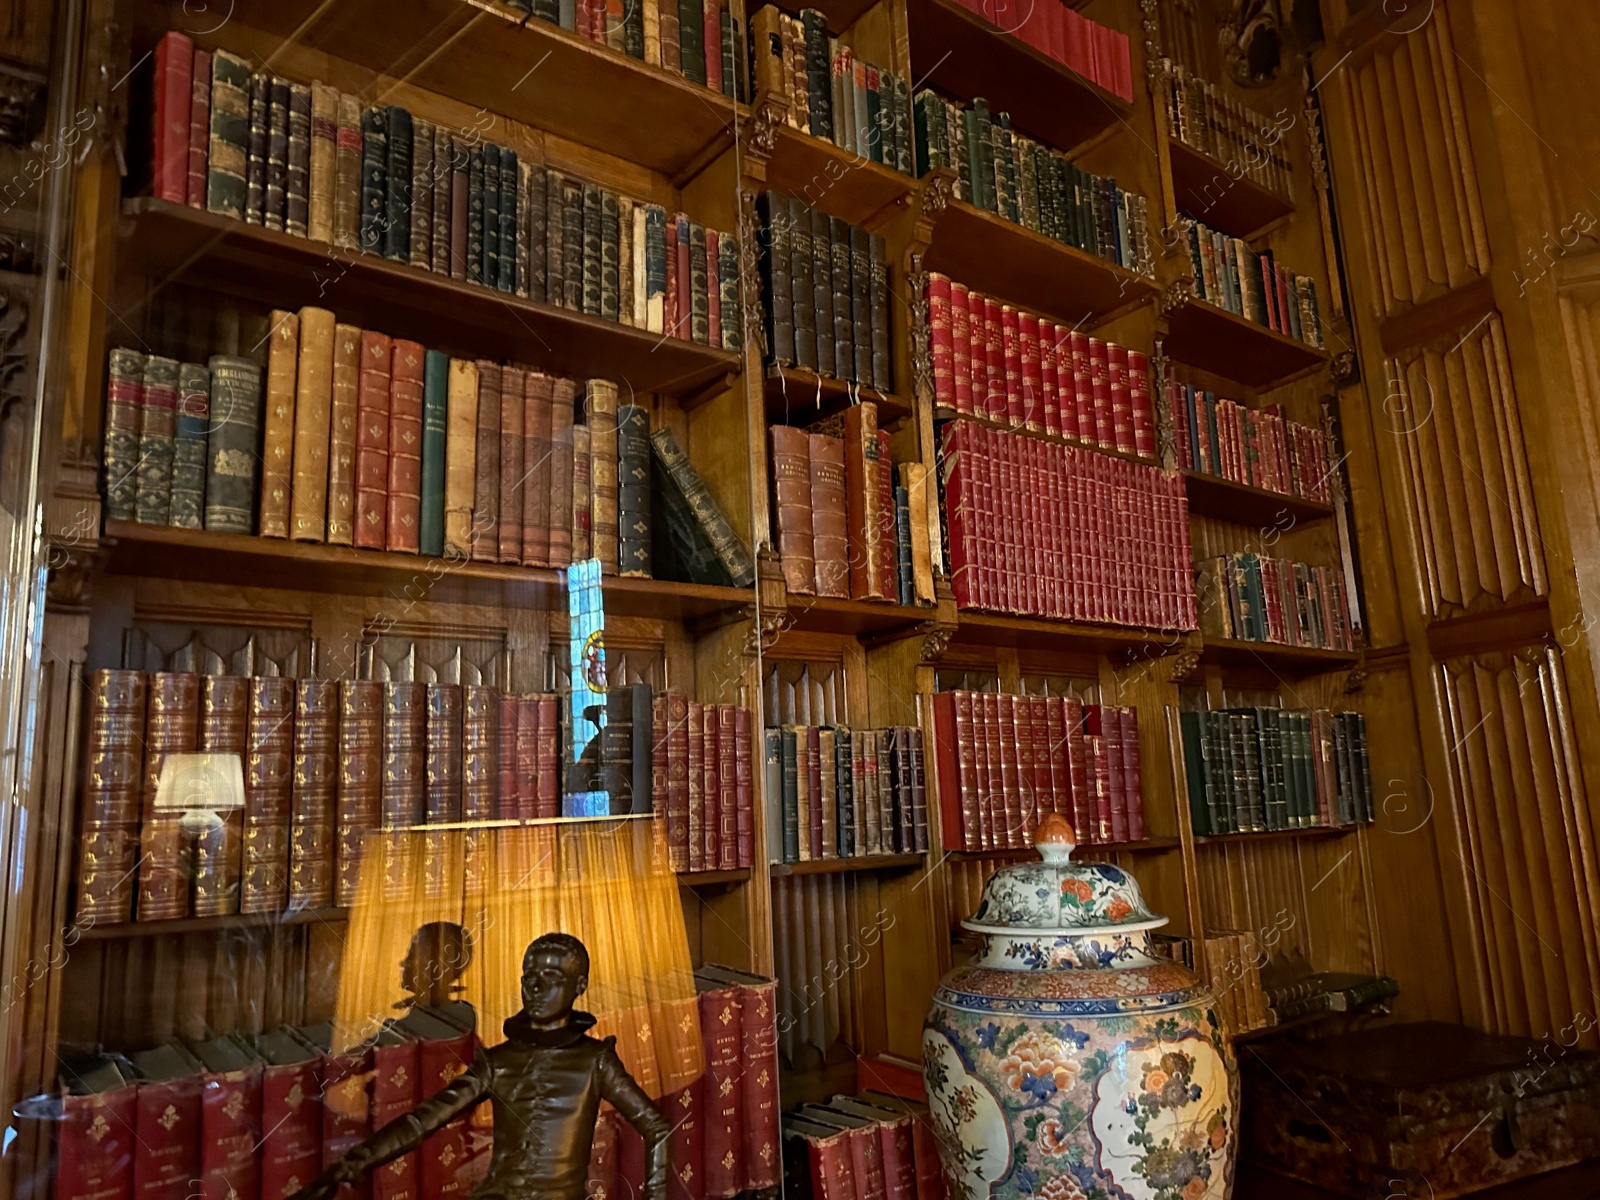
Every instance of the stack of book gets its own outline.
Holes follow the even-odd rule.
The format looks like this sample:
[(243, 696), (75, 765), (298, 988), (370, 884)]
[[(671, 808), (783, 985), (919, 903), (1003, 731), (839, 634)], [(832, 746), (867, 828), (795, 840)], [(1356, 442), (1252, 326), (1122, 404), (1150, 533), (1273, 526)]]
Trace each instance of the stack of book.
[(1353, 651), (1354, 634), (1347, 605), (1344, 575), (1337, 569), (1264, 557), (1249, 551), (1202, 560), (1195, 572), (1200, 630), (1208, 637), (1245, 640), (1301, 647)]
[(1400, 995), (1399, 982), (1389, 976), (1327, 971), (1306, 972), (1275, 981), (1264, 980), (1262, 987), (1268, 1025), (1275, 1025), (1328, 1013), (1351, 1013)]
[(888, 308), (889, 299), (885, 239), (780, 193), (766, 191), (759, 199), (762, 288), (767, 322), (767, 359), (783, 366), (797, 366), (885, 393), (891, 390)]
[(1139, 841), (1145, 839), (1137, 713), (1132, 707), (1086, 704), (1074, 698), (955, 691), (938, 693), (933, 697), (939, 796), (946, 849), (973, 851), (1028, 848), (1039, 821), (1052, 812), (1068, 817), (1081, 844)]
[(917, 727), (898, 726), (882, 729), (790, 725), (765, 730), (765, 779), (769, 861), (776, 863), (923, 852), (929, 848), (922, 733)]
[(667, 427), (651, 433), (645, 408), (619, 402), (614, 382), (562, 380), (523, 366), (451, 358), (418, 343), (339, 323), (329, 310), (309, 307), (297, 313), (273, 311), (262, 410), (262, 369), (249, 359), (214, 355), (205, 366), (119, 348), (109, 355), (104, 466), (108, 518), (488, 562), (557, 567), (596, 557), (606, 573), (649, 577), (655, 572), (654, 542), (672, 535), (660, 566), (667, 576), (688, 572), (691, 582), (749, 584), (754, 563)]
[(976, 0), (960, 0), (964, 7), (986, 22), (1018, 38), (1103, 89), (1131, 102), (1134, 93), (1128, 35), (1085, 17), (1062, 0), (1040, 0), (1021, 9), (1005, 9)]
[(725, 0), (646, 0), (636, 3), (597, 3), (593, 0), (507, 0), (512, 8), (606, 45), (648, 65), (659, 67), (739, 101), (748, 99), (743, 72), (743, 41), (737, 16)]
[(1168, 379), (1167, 399), (1178, 466), (1259, 488), (1326, 503), (1331, 500), (1330, 468), (1326, 440), (1320, 429), (1290, 420), (1278, 404), (1254, 408), (1176, 379)]
[(866, 161), (881, 163), (908, 176), (913, 174), (909, 88), (905, 79), (855, 56), (851, 48), (829, 34), (826, 15), (815, 9), (801, 9), (798, 18), (769, 5), (758, 10), (752, 19), (753, 75), (758, 92), (785, 99), (787, 125), (809, 135), (828, 141)]
[(935, 272), (928, 275), (926, 294), (936, 405), (948, 410), (1147, 458), (1155, 457), (1156, 445), (1148, 356), (991, 298)]
[(654, 807), (666, 817), (671, 864), (676, 871), (726, 870), (753, 866), (753, 751), (751, 715), (746, 708), (729, 704), (700, 704), (683, 695), (671, 692), (655, 697), (650, 717), (652, 732), (650, 766)]
[(1181, 475), (1084, 449), (954, 419), (940, 430), (940, 475), (945, 516), (946, 556), (956, 601), (960, 607), (1148, 628), (1192, 629), (1196, 622), (1194, 581), (1190, 558), (1187, 506)]
[(1365, 717), (1359, 713), (1261, 708), (1181, 712), (1180, 718), (1191, 823), (1197, 835), (1271, 831), (1368, 823), (1375, 819)]
[(1276, 118), (1269, 118), (1222, 94), (1215, 84), (1197, 77), (1180, 63), (1167, 70), (1167, 125), (1172, 134), (1183, 143), (1227, 165), (1234, 177), (1246, 177), (1256, 184), (1287, 199), (1292, 198), (1292, 171), (1282, 143), (1283, 131), (1293, 124), (1293, 116), (1281, 110)]
[(656, 333), (731, 350), (741, 345), (737, 242), (732, 234), (708, 229), (686, 216), (524, 160), (511, 149), (483, 139), (481, 127), (451, 129), (425, 120), (396, 105), (362, 107), (358, 98), (319, 83), (294, 85), (224, 50), (196, 50), (185, 34), (167, 33), (157, 47), (151, 127), (151, 191), (157, 198), (202, 208), (356, 253), (369, 254)]
[(921, 174), (944, 167), (957, 170), (956, 197), (1029, 229), (1142, 274), (1154, 276), (1146, 197), (1122, 190), (1111, 177), (1091, 174), (1075, 166), (1060, 152), (1013, 131), (1008, 113), (991, 114), (985, 99), (977, 98), (965, 109), (925, 89), (915, 96), (917, 160)]
[[(771, 427), (774, 524), (786, 587), (790, 593), (840, 598), (890, 600), (905, 604), (932, 603), (931, 551), (927, 524), (926, 469), (921, 463), (892, 463), (887, 432), (876, 429), (876, 405), (866, 401), (850, 407), (840, 419), (826, 421), (809, 430), (787, 426)], [(819, 431), (843, 426), (843, 437)]]
[(869, 1091), (855, 1097), (836, 1094), (823, 1103), (808, 1103), (782, 1117), (783, 1162), (786, 1194), (806, 1200), (944, 1200), (948, 1193), (939, 1164), (936, 1136), (925, 1106), (882, 1093)]
[(1194, 293), (1199, 299), (1321, 350), (1324, 346), (1315, 281), (1307, 276), (1294, 274), (1276, 262), (1272, 249), (1256, 253), (1243, 238), (1232, 237), (1190, 220), (1187, 236)]
[[(1210, 975), (1210, 985), (1215, 1002), (1214, 1014), (1228, 1035), (1236, 1036), (1272, 1023), (1267, 1012), (1261, 980), (1261, 970), (1268, 960), (1261, 951), (1257, 935), (1249, 931), (1212, 930), (1203, 938), (1204, 960)], [(1151, 939), (1154, 950), (1194, 970), (1197, 966), (1194, 941), (1187, 937), (1153, 934)]]

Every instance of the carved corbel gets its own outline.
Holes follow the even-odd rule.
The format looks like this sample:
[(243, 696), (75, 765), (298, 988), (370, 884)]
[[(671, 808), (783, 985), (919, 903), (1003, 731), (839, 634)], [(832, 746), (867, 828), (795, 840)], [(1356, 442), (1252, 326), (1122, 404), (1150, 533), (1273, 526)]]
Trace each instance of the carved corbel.
[(915, 194), (916, 217), (912, 240), (913, 245), (927, 246), (932, 243), (933, 230), (938, 218), (955, 197), (957, 174), (952, 168), (937, 168), (922, 178)]
[(1195, 300), (1195, 286), (1192, 277), (1184, 277), (1171, 282), (1163, 292), (1158, 307), (1158, 312), (1161, 317), (1169, 317)]
[(919, 654), (920, 661), (924, 663), (935, 663), (944, 656), (956, 630), (954, 626), (933, 622), (924, 622), (917, 630), (922, 639)]

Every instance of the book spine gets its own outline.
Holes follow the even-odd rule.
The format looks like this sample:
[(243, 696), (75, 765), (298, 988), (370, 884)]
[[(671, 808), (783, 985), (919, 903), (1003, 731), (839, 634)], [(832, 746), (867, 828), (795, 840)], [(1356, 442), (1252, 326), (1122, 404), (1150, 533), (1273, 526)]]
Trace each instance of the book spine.
[(104, 443), (103, 447), (105, 507), (107, 519), (134, 520), (137, 509), (139, 446), (147, 358), (138, 352), (119, 348), (111, 351), (108, 360)]
[(366, 253), (383, 254), (386, 240), (388, 183), (387, 178), (389, 157), (387, 148), (388, 126), (388, 111), (382, 107), (372, 106), (363, 111), (361, 121), (361, 205), (359, 231), (360, 248)]
[(295, 687), (288, 899), (291, 908), (319, 908), (335, 903), (335, 824), (339, 758), (340, 684), (330, 680), (299, 680)]
[(522, 458), (523, 465), (520, 560), (523, 565), (544, 566), (550, 563), (552, 547), (552, 428), (555, 381), (540, 372), (528, 371), (526, 380), (522, 411), (523, 419)]
[(135, 474), (135, 516), (140, 522), (166, 524), (169, 520), (179, 378), (179, 364), (175, 359), (152, 355), (145, 362), (143, 394), (139, 412), (138, 462)]
[(472, 558), (477, 561), (496, 561), (498, 557), (498, 530), (500, 518), (501, 375), (502, 367), (487, 360), (477, 360), (478, 389), (476, 426)]
[(739, 865), (739, 819), (737, 709), (735, 705), (718, 705), (718, 760), (717, 764), (718, 812), (717, 868), (724, 870), (736, 869)]
[[(451, 823), (463, 820), (463, 694), (461, 686), (449, 684), (426, 684), (424, 763), (425, 778), (424, 819), (429, 824)], [(440, 895), (443, 889), (443, 854), (436, 858), (430, 854), (425, 865), (428, 895)]]
[(739, 991), (735, 987), (727, 986), (699, 993), (700, 1020), (705, 1044), (706, 1072), (702, 1084), (706, 1104), (701, 1112), (705, 1176), (703, 1183), (705, 1196), (732, 1196), (740, 1191), (744, 1183), (741, 1152), (744, 1136), (742, 1106), (742, 1019), (739, 1007)]
[(424, 355), (423, 376), (419, 514), (418, 519), (418, 545), (420, 553), (431, 556), (444, 554), (445, 483), (449, 413), (450, 359), (441, 351), (429, 350)]
[(616, 386), (608, 381), (592, 380), (587, 382), (584, 405), (586, 421), (590, 435), (590, 511), (592, 556), (599, 559), (604, 574), (616, 574), (618, 565), (618, 415)]
[(340, 324), (335, 327), (333, 342), (327, 492), (327, 541), (332, 544), (352, 545), (354, 536), (356, 465), (356, 447), (358, 431), (361, 360), (361, 330), (351, 325)]
[(850, 407), (845, 414), (845, 458), (851, 595), (857, 598), (876, 597), (881, 574), (882, 546), (881, 489), (878, 478), (879, 447), (876, 404), (867, 401)]
[(336, 321), (331, 311), (309, 306), (301, 310), (298, 364), (296, 373), (293, 430), (293, 492), (289, 512), (289, 534), (297, 540), (322, 541), (326, 539), (332, 395), (332, 378)]
[(847, 599), (850, 595), (849, 526), (847, 496), (847, 474), (844, 443), (841, 439), (818, 433), (806, 434), (809, 476), (807, 498), (816, 595)]
[(285, 538), (289, 535), (294, 480), (293, 463), (295, 428), (296, 379), (299, 360), (299, 315), (274, 309), (270, 315), (271, 337), (268, 353), (266, 409), (262, 422), (261, 500), (259, 514), (259, 531), (262, 536)]
[[(188, 864), (184, 852), (184, 836), (180, 815), (158, 806), (159, 785), (163, 768), (169, 756), (193, 751), (197, 739), (198, 677), (192, 673), (152, 672), (145, 680), (146, 709), (143, 727), (143, 763), (139, 802), (132, 815), (139, 818), (137, 844), (139, 865), (136, 916), (140, 922), (186, 916), (189, 908)], [(80, 920), (86, 915), (80, 907)]]
[(199, 364), (185, 363), (179, 366), (178, 401), (175, 423), (171, 488), (168, 520), (174, 527), (202, 529), (205, 500), (206, 443), (209, 420), (211, 379), (209, 371)]
[(310, 169), (312, 101), (311, 88), (291, 83), (289, 90), (288, 134), (284, 200), (284, 230), (293, 235), (306, 238), (309, 228)]
[(431, 269), (433, 254), (433, 199), (432, 174), (434, 166), (436, 139), (447, 135), (428, 121), (418, 118), (413, 121), (410, 169), (407, 185), (408, 265), (422, 269)]
[[(239, 912), (243, 813), (236, 807), (223, 815), (223, 819), (192, 835), (192, 853), (194, 877), (192, 908), (195, 916), (215, 916)], [(237, 756), (242, 760), (247, 751), (247, 726), (249, 707), (249, 681), (243, 677), (207, 675), (201, 679), (199, 729), (196, 748), (201, 752)]]
[(379, 827), (381, 811), (382, 737), (382, 684), (371, 681), (346, 680), (339, 682), (338, 763), (336, 784), (334, 849), (335, 857), (334, 902), (345, 907), (354, 902), (360, 868), (363, 842), (368, 832)]
[(618, 411), (618, 530), (619, 574), (624, 576), (649, 577), (651, 573), (651, 508), (650, 499), (651, 459), (648, 409), (634, 405), (623, 405)]
[(213, 71), (212, 56), (207, 50), (195, 49), (192, 60), (191, 91), (188, 112), (188, 145), (183, 200), (189, 207), (206, 208), (209, 174), (210, 109)]
[(524, 489), (528, 482), (524, 474), (526, 371), (506, 364), (500, 371), (498, 478), (497, 484), (499, 521), (493, 536), (494, 544), (492, 557), (503, 563), (517, 563), (521, 561), (524, 533), (523, 529)]
[(754, 581), (754, 564), (749, 551), (734, 532), (728, 519), (679, 445), (669, 427), (664, 427), (650, 436), (656, 454), (711, 543), (721, 564), (735, 587), (749, 587)]
[(463, 685), (462, 692), (461, 818), (468, 822), (494, 820), (500, 815), (500, 727), (501, 705), (498, 690), (486, 685)]
[(774, 512), (778, 535), (778, 546), (786, 589), (792, 593), (811, 594), (816, 591), (816, 572), (814, 562), (812, 476), (809, 448), (812, 437), (806, 431), (786, 426), (773, 426), (770, 431), (774, 496)]
[(409, 262), (410, 218), (410, 193), (412, 177), (413, 123), (411, 114), (403, 107), (391, 105), (386, 108), (385, 172), (383, 202), (383, 227), (382, 254), (388, 261)]
[[(244, 219), (250, 224), (265, 225), (265, 204), (271, 120), (271, 76), (256, 72), (250, 78), (249, 99), (250, 109), (247, 150)], [(275, 229), (282, 229), (282, 185), (280, 180), (276, 194)], [(287, 115), (285, 111), (282, 129), (282, 151), (287, 154)]]
[(518, 159), (513, 150), (502, 146), (500, 153), (498, 216), (496, 273), (492, 279), (486, 276), (486, 282), (501, 292), (514, 292), (517, 286), (518, 260), (519, 181), (520, 175)]
[(572, 539), (571, 562), (580, 562), (592, 557), (591, 468), (591, 435), (587, 425), (574, 425), (573, 432), (571, 505), (572, 509)]
[(156, 48), (153, 95), (151, 192), (156, 198), (179, 204), (186, 200), (194, 56), (193, 41), (180, 31), (169, 31), (163, 35)]
[(252, 677), (248, 682), (249, 703), (246, 729), (245, 786), (239, 912), (244, 913), (274, 913), (283, 911), (287, 904), (293, 751), (294, 681), (278, 677)]
[(686, 838), (685, 857), (687, 871), (696, 872), (708, 869), (705, 857), (706, 800), (704, 755), (705, 741), (705, 709), (696, 702), (690, 700), (687, 704), (685, 757), (686, 765), (685, 834)]
[(336, 115), (332, 225), (332, 241), (338, 248), (355, 249), (359, 246), (361, 214), (362, 152), (361, 110), (357, 98), (339, 92), (336, 97)]
[(249, 132), (249, 104), (250, 68), (245, 60), (225, 51), (212, 52), (206, 187), (206, 207), (210, 211), (242, 219), (244, 215)]
[[(550, 435), (549, 508), (549, 565), (559, 568), (567, 566), (574, 560), (575, 502), (577, 491), (575, 472), (577, 460), (574, 429), (577, 386), (573, 380), (556, 379), (552, 391)], [(587, 479), (583, 493), (587, 495)]]
[(217, 355), (208, 360), (212, 387), (207, 436), (207, 460), (205, 526), (208, 530), (230, 533), (252, 533), (260, 425), (261, 367), (247, 358)]
[(386, 548), (391, 437), (391, 371), (394, 346), (385, 335), (371, 331), (361, 333), (360, 366), (358, 381), (355, 462), (355, 503), (353, 544), (358, 547), (381, 549)]

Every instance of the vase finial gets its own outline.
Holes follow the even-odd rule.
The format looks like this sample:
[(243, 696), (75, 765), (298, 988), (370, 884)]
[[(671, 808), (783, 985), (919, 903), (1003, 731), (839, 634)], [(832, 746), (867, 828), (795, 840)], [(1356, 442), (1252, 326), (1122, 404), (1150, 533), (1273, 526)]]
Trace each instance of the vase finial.
[(1046, 863), (1063, 863), (1069, 860), (1072, 852), (1076, 847), (1076, 835), (1070, 822), (1062, 814), (1053, 812), (1046, 815), (1037, 827), (1033, 843)]

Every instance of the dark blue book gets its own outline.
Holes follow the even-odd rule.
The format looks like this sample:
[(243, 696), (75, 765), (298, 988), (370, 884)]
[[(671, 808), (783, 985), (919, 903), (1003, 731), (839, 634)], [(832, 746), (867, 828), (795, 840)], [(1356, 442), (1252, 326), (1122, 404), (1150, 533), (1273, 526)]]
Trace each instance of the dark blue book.
[(498, 264), (494, 284), (499, 291), (512, 292), (516, 289), (519, 166), (515, 152), (502, 146), (499, 153), (498, 244)]
[(392, 261), (408, 262), (410, 255), (410, 193), (412, 177), (412, 120), (409, 112), (400, 106), (390, 106), (385, 110), (388, 124), (386, 155), (385, 221), (382, 256)]
[(384, 251), (387, 195), (387, 139), (388, 119), (386, 109), (371, 106), (362, 113), (362, 123), (360, 242), (362, 251), (379, 255)]
[(915, 602), (911, 548), (911, 525), (909, 507), (909, 492), (903, 485), (894, 487), (898, 602), (903, 605), (910, 605)]

